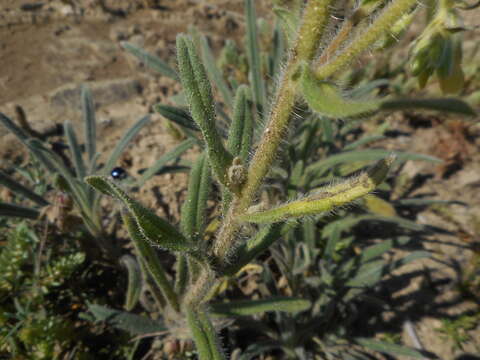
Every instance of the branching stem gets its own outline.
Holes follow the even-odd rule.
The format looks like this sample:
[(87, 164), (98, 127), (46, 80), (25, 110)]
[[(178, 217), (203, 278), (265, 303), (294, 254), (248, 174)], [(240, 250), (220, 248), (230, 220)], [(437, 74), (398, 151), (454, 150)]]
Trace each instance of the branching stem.
[(213, 249), (214, 254), (221, 265), (228, 263), (229, 257), (239, 225), (237, 217), (245, 212), (252, 202), (256, 194), (277, 154), (278, 148), (286, 132), (295, 102), (297, 90), (297, 82), (294, 76), (301, 62), (312, 60), (324, 31), (329, 13), (329, 6), (332, 0), (310, 0), (304, 10), (301, 24), (294, 48), (291, 52), (270, 113), (268, 124), (249, 167), (247, 179), (238, 199), (232, 203), (220, 230)]
[(357, 33), (350, 43), (341, 52), (329, 62), (318, 67), (315, 72), (318, 79), (325, 79), (342, 69), (359, 56), (364, 51), (374, 44), (374, 42), (390, 29), (393, 23), (397, 20), (415, 4), (418, 0), (397, 0), (391, 2), (370, 25), (364, 31)]

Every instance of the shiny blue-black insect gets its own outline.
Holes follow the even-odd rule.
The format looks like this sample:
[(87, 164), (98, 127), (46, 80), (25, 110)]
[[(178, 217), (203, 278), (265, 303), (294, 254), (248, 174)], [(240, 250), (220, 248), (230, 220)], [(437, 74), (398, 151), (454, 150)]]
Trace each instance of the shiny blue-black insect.
[(121, 180), (126, 178), (127, 177), (127, 173), (123, 168), (119, 167), (114, 167), (116, 168), (112, 169), (111, 173), (110, 173), (112, 178), (116, 180)]

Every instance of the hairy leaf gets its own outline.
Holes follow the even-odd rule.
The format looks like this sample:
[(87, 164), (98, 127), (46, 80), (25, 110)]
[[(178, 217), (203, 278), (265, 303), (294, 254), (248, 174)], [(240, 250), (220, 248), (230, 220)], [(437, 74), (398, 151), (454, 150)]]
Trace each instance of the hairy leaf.
[(121, 201), (127, 208), (134, 218), (139, 228), (143, 235), (147, 239), (154, 245), (173, 251), (180, 251), (187, 252), (192, 250), (192, 246), (188, 240), (177, 230), (169, 223), (156, 215), (150, 210), (145, 208), (139, 203), (131, 198), (117, 185), (105, 177), (99, 176), (89, 176), (84, 180), (90, 185), (104, 194), (109, 195)]
[(121, 46), (140, 60), (148, 67), (149, 67), (163, 75), (178, 81), (179, 77), (175, 70), (173, 69), (167, 64), (156, 56), (151, 54), (136, 46), (130, 43), (126, 42), (122, 42)]
[(89, 304), (89, 310), (94, 316), (97, 321), (103, 321), (117, 328), (128, 332), (132, 335), (140, 335), (167, 330), (163, 322), (156, 320), (122, 311), (109, 308), (105, 306), (94, 304)]
[(212, 313), (218, 316), (246, 316), (264, 312), (278, 311), (287, 312), (299, 312), (304, 311), (310, 308), (311, 304), (309, 300), (294, 298), (287, 298), (279, 297), (270, 299), (254, 300), (234, 301), (223, 303), (217, 303), (211, 304), (211, 309)]

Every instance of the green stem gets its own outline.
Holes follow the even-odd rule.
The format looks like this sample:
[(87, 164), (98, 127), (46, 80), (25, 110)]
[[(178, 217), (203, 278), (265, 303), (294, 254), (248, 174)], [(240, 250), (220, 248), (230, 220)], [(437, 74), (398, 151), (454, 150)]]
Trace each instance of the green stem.
[(268, 124), (264, 131), (262, 138), (249, 167), (247, 179), (239, 198), (233, 201), (225, 219), (213, 248), (214, 254), (221, 265), (226, 265), (231, 251), (235, 233), (239, 227), (238, 216), (244, 213), (252, 202), (256, 194), (277, 154), (277, 151), (287, 129), (296, 98), (297, 84), (295, 77), (299, 64), (303, 61), (309, 61), (315, 56), (315, 52), (324, 30), (328, 17), (328, 8), (332, 0), (310, 0), (304, 10), (302, 21), (293, 51), (291, 53), (270, 114)]
[(386, 7), (370, 26), (367, 27), (364, 31), (357, 34), (352, 40), (349, 45), (344, 48), (343, 51), (328, 63), (317, 68), (315, 72), (318, 79), (323, 79), (327, 78), (342, 69), (359, 56), (364, 51), (374, 44), (384, 33), (388, 31), (395, 22), (417, 2), (417, 0), (396, 0)]

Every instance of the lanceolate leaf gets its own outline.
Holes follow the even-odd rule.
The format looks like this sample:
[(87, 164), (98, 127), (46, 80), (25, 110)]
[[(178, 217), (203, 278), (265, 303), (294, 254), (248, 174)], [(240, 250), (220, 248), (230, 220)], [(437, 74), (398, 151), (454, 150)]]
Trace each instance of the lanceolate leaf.
[(37, 219), (40, 214), (38, 210), (31, 208), (9, 203), (0, 202), (0, 216), (13, 217), (17, 217), (31, 219)]
[(202, 238), (205, 223), (207, 200), (211, 185), (210, 171), (208, 161), (206, 154), (201, 154), (193, 166), (190, 174), (187, 198), (182, 208), (181, 228), (185, 236), (191, 240), (198, 240)]
[(459, 99), (453, 98), (439, 98), (437, 99), (394, 99), (382, 101), (380, 108), (383, 110), (402, 110), (419, 108), (418, 109), (434, 110), (444, 112), (449, 112), (472, 116), (476, 116), (476, 112), (465, 102)]
[(2, 113), (0, 113), (0, 123), (16, 136), (16, 137), (26, 145), (27, 145), (27, 141), (29, 137), (24, 131), (15, 124), (12, 120)]
[(264, 211), (248, 213), (239, 217), (241, 220), (256, 223), (269, 223), (282, 221), (308, 215), (313, 215), (332, 210), (337, 207), (347, 204), (367, 194), (375, 189), (385, 178), (389, 169), (395, 158), (391, 157), (380, 161), (368, 171), (358, 177), (354, 177), (342, 183), (324, 188), (318, 192), (308, 195), (302, 199), (281, 205), (276, 208)]
[(31, 138), (20, 128), (10, 119), (2, 113), (0, 113), (0, 123), (16, 136), (18, 140), (22, 142), (29, 150), (32, 155), (50, 172), (55, 172), (55, 169), (51, 161), (42, 153), (37, 151), (30, 145), (29, 141)]
[(245, 316), (252, 315), (264, 312), (278, 311), (287, 312), (297, 312), (304, 311), (310, 308), (311, 304), (309, 300), (294, 298), (285, 298), (280, 297), (271, 299), (257, 300), (233, 301), (232, 302), (211, 304), (211, 310), (214, 315), (221, 316)]
[(81, 92), (81, 96), (82, 110), (84, 120), (85, 130), (85, 142), (89, 163), (91, 163), (96, 153), (96, 124), (95, 109), (93, 101), (91, 92), (89, 88), (83, 85)]
[(350, 99), (342, 94), (341, 90), (334, 85), (326, 81), (319, 81), (308, 67), (304, 66), (302, 71), (301, 82), (302, 94), (311, 109), (324, 116), (332, 118), (350, 118), (372, 113), (382, 110), (390, 111), (394, 110), (423, 109), (457, 113), (465, 115), (475, 116), (476, 112), (465, 102), (459, 99), (452, 98), (438, 99), (383, 99), (365, 100), (363, 101)]
[(31, 190), (21, 184), (9, 176), (4, 172), (0, 170), (0, 183), (8, 188), (15, 193), (22, 195), (36, 203), (41, 206), (45, 206), (49, 204), (45, 199)]
[(122, 217), (136, 250), (138, 255), (150, 274), (155, 283), (161, 291), (164, 297), (175, 310), (178, 311), (180, 307), (177, 295), (174, 291), (172, 286), (167, 278), (166, 273), (156, 254), (154, 249), (146, 240), (140, 230), (134, 218), (129, 213), (124, 213)]
[(136, 46), (130, 43), (126, 42), (122, 42), (120, 45), (143, 62), (148, 67), (149, 67), (163, 75), (171, 78), (178, 81), (179, 79), (178, 74), (171, 67), (156, 56), (151, 54)]
[(259, 49), (256, 22), (257, 20), (255, 8), (255, 2), (252, 0), (245, 0), (244, 9), (245, 7), (246, 27), (246, 41), (247, 53), (249, 61), (250, 73), (251, 81), (253, 85), (253, 97), (259, 113), (265, 112), (266, 98), (266, 92), (265, 85), (262, 74), (261, 61), (260, 57), (261, 53)]
[(127, 270), (128, 274), (128, 280), (126, 298), (124, 307), (126, 311), (130, 311), (134, 308), (138, 301), (140, 297), (141, 292), (143, 283), (141, 269), (135, 258), (129, 255), (124, 255), (120, 260)]
[(85, 165), (83, 161), (82, 154), (75, 132), (72, 125), (68, 120), (64, 124), (64, 130), (69, 146), (70, 151), (72, 155), (73, 161), (75, 168), (76, 174), (79, 179), (85, 177), (86, 173)]
[(372, 286), (378, 282), (382, 278), (383, 272), (384, 274), (385, 265), (383, 260), (379, 260), (371, 262), (365, 264), (360, 267), (354, 277), (350, 279), (345, 284), (350, 287), (361, 287)]
[(108, 175), (114, 167), (118, 160), (121, 155), (130, 142), (149, 121), (150, 119), (148, 115), (143, 117), (139, 120), (129, 129), (127, 131), (117, 144), (112, 152), (105, 165), (103, 173)]
[(360, 345), (366, 348), (383, 353), (394, 355), (406, 356), (421, 359), (425, 359), (426, 355), (417, 350), (399, 345), (379, 341), (365, 338), (355, 338), (355, 342)]
[(105, 306), (94, 304), (89, 304), (89, 311), (93, 314), (97, 321), (103, 321), (117, 328), (128, 332), (133, 335), (140, 335), (148, 333), (152, 333), (166, 330), (165, 325), (160, 321), (122, 311), (109, 308)]
[(168, 163), (176, 159), (198, 142), (193, 139), (187, 139), (169, 152), (160, 157), (151, 167), (149, 167), (135, 183), (136, 186), (140, 187), (147, 181), (151, 178), (164, 167)]
[(287, 39), (288, 44), (291, 45), (294, 41), (298, 26), (298, 16), (293, 12), (289, 9), (281, 7), (275, 6), (273, 10), (278, 19), (284, 33)]
[(252, 114), (248, 99), (248, 87), (242, 84), (237, 90), (234, 106), (232, 123), (229, 130), (227, 145), (228, 151), (234, 156), (240, 157), (245, 163), (248, 158), (248, 155), (251, 148), (253, 133), (253, 114)]
[(229, 108), (233, 105), (233, 96), (231, 91), (229, 87), (225, 81), (219, 69), (217, 68), (214, 56), (213, 57), (212, 51), (205, 36), (201, 36), (200, 41), (201, 46), (202, 50), (203, 59), (210, 79), (218, 89), (222, 95), (224, 101)]
[(187, 110), (183, 108), (177, 107), (162, 104), (158, 104), (154, 106), (154, 110), (156, 111), (166, 118), (185, 128), (196, 131), (200, 130)]
[(338, 154), (332, 155), (325, 159), (312, 164), (307, 167), (306, 172), (314, 175), (318, 172), (324, 171), (330, 169), (339, 164), (344, 163), (362, 161), (375, 161), (383, 158), (393, 153), (399, 161), (415, 160), (416, 161), (426, 161), (436, 163), (440, 163), (443, 161), (438, 158), (426, 155), (420, 154), (397, 151), (392, 151), (381, 149), (366, 149), (364, 150), (359, 150), (343, 152)]
[(222, 140), (217, 131), (215, 121), (216, 120), (214, 102), (211, 87), (204, 67), (200, 61), (193, 44), (192, 40), (183, 35), (177, 36), (177, 54), (179, 70), (183, 86), (189, 102), (192, 116), (202, 132), (206, 145), (210, 163), (220, 183), (228, 187), (228, 179), (227, 170), (231, 164), (233, 158), (223, 145)]
[(117, 185), (105, 177), (99, 176), (89, 176), (84, 180), (90, 185), (104, 194), (109, 195), (121, 201), (127, 208), (134, 218), (142, 234), (154, 245), (173, 251), (184, 251), (188, 252), (193, 250), (192, 246), (188, 240), (168, 222), (162, 219), (136, 201), (132, 199)]
[(372, 113), (378, 110), (379, 106), (379, 101), (375, 100), (369, 101), (360, 101), (348, 100), (343, 97), (336, 86), (326, 81), (319, 81), (308, 67), (304, 66), (301, 79), (302, 94), (310, 108), (321, 115), (332, 118), (350, 118)]
[(205, 313), (198, 309), (187, 308), (187, 321), (195, 342), (200, 360), (225, 360), (225, 357), (219, 349), (219, 343), (214, 329), (210, 321), (206, 316)]
[(55, 168), (55, 172), (59, 173), (68, 184), (68, 187), (71, 192), (71, 194), (75, 199), (76, 204), (79, 206), (80, 210), (84, 212), (87, 216), (91, 215), (91, 208), (87, 199), (87, 190), (86, 185), (75, 178), (68, 168), (64, 165), (63, 161), (59, 156), (48, 149), (37, 139), (32, 139), (28, 141), (28, 146), (35, 152), (48, 159), (49, 163)]

